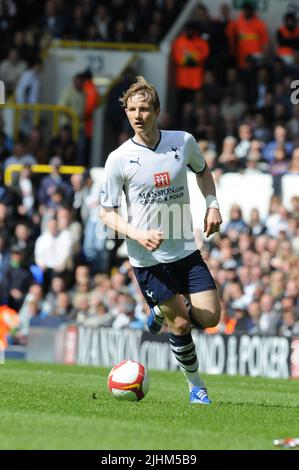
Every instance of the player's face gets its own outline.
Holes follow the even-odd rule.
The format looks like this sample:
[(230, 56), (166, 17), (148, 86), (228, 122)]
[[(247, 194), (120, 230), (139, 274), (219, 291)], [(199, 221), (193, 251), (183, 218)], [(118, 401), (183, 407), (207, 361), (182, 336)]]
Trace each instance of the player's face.
[(129, 98), (127, 103), (127, 107), (125, 110), (129, 121), (132, 127), (136, 134), (147, 133), (156, 130), (156, 120), (159, 114), (159, 109), (155, 111), (152, 104), (144, 99), (144, 96), (137, 94)]

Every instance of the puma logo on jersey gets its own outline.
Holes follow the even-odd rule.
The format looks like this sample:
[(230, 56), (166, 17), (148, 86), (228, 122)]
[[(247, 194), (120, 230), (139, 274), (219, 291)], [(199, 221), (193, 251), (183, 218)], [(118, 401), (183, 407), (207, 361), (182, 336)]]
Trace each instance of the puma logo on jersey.
[(140, 159), (140, 158), (139, 156), (137, 160), (130, 160), (130, 163), (135, 163), (139, 165), (141, 168), (141, 165), (139, 161)]

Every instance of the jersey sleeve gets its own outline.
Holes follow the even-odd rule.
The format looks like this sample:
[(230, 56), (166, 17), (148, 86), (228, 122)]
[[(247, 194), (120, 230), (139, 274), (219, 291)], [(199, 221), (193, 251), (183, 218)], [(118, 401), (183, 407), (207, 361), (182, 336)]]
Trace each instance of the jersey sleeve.
[(120, 207), (121, 203), (122, 195), (122, 191), (124, 183), (119, 166), (115, 160), (109, 157), (108, 158), (105, 165), (105, 170), (104, 181), (101, 187), (100, 194), (100, 202), (101, 206), (109, 208), (115, 208)]
[(206, 163), (203, 155), (201, 152), (195, 139), (192, 135), (188, 134), (186, 145), (186, 157), (187, 155), (186, 162), (187, 166), (195, 173), (199, 174), (203, 172), (204, 171), (206, 167)]

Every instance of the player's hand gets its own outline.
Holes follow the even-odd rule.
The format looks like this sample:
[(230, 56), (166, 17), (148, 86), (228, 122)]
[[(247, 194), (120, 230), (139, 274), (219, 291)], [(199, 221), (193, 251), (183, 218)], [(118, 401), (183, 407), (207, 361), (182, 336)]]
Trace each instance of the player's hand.
[(150, 230), (146, 231), (138, 231), (138, 233), (136, 239), (138, 242), (140, 244), (149, 251), (153, 251), (157, 249), (161, 244), (163, 240), (163, 234), (164, 233), (159, 230)]
[(220, 226), (222, 222), (222, 218), (219, 210), (215, 208), (210, 208), (208, 209), (207, 209), (204, 221), (204, 231), (206, 235), (206, 237), (208, 237), (214, 233), (218, 232), (220, 228)]

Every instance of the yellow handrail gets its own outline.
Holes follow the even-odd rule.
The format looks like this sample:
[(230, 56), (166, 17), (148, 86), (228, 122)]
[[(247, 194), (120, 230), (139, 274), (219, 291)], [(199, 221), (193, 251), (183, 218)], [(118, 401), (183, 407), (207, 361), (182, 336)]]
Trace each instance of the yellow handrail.
[(50, 44), (50, 47), (77, 48), (103, 49), (124, 50), (141, 51), (145, 51), (154, 52), (159, 50), (159, 47), (157, 45), (145, 43), (123, 43), (111, 42), (89, 41), (67, 40), (53, 39)]
[(14, 110), (15, 114), (14, 125), (14, 137), (16, 141), (18, 138), (20, 126), (20, 113), (23, 111), (33, 111), (33, 117), (34, 125), (38, 125), (40, 121), (40, 116), (41, 112), (49, 112), (53, 113), (53, 117), (52, 130), (53, 135), (57, 135), (59, 128), (59, 114), (67, 114), (71, 118), (72, 124), (72, 132), (73, 140), (76, 141), (78, 140), (80, 121), (79, 123), (79, 118), (75, 112), (70, 108), (66, 106), (40, 103), (36, 104), (21, 104), (10, 102), (3, 105), (0, 105), (0, 109), (10, 109)]
[[(11, 186), (13, 173), (19, 173), (23, 169), (24, 165), (20, 164), (10, 164), (5, 168), (4, 175), (4, 182), (6, 186)], [(73, 166), (61, 165), (58, 171), (62, 174), (83, 174), (86, 168), (82, 166)], [(52, 166), (43, 164), (35, 164), (30, 166), (33, 173), (52, 173)]]

